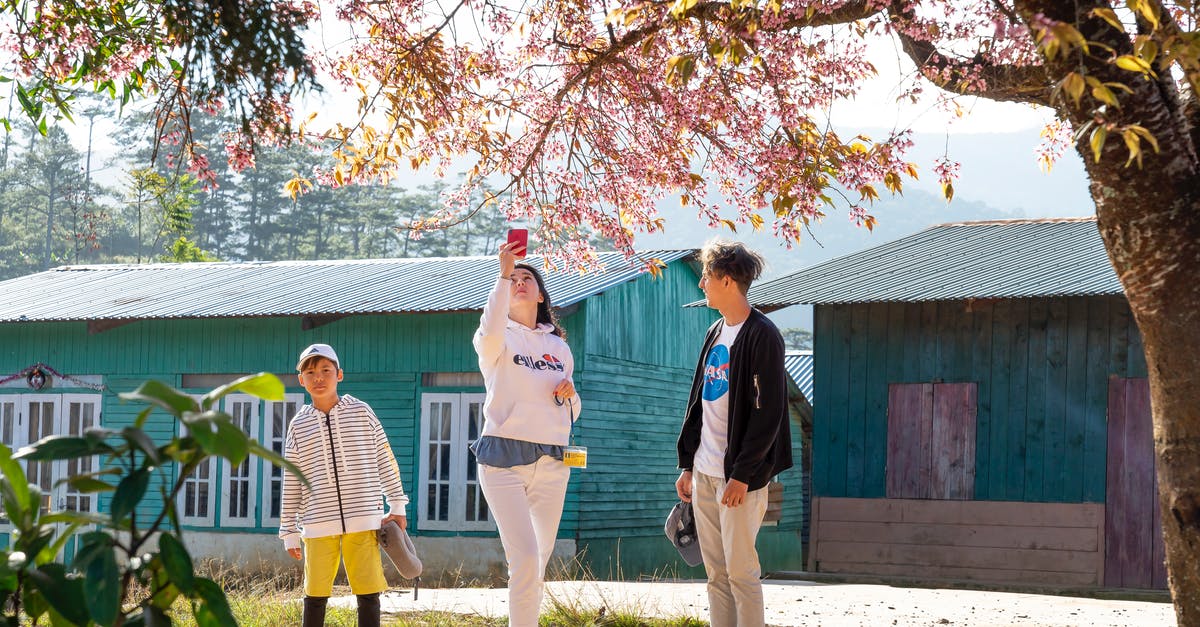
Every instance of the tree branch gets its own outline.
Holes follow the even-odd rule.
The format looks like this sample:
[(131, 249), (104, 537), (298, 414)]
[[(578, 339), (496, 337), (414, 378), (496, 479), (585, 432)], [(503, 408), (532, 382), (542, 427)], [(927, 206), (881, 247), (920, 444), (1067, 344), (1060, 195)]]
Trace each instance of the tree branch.
[[(844, 24), (867, 18), (883, 12), (875, 3), (865, 0), (857, 0), (845, 4), (829, 12), (815, 12), (810, 16), (790, 18), (770, 27), (760, 24), (765, 12), (757, 9), (749, 8), (740, 9), (736, 15), (758, 20), (760, 30), (768, 32), (777, 32), (804, 28)], [(731, 21), (735, 17), (728, 1), (699, 3), (687, 12), (684, 16), (710, 20)]]
[[(1160, 21), (1160, 27), (1152, 32), (1152, 36), (1163, 51), (1176, 49), (1182, 45), (1186, 45), (1187, 37), (1173, 17), (1170, 11), (1158, 0), (1147, 0), (1154, 6)], [(1200, 59), (1195, 55), (1181, 54), (1176, 58), (1183, 73), (1183, 78), (1194, 97), (1200, 84)]]
[[(1177, 62), (1182, 72), (1186, 89), (1175, 91), (1176, 100), (1181, 104), (1179, 113), (1186, 122), (1193, 149), (1200, 153), (1200, 59), (1195, 55), (1181, 54), (1176, 56)], [(1184, 44), (1187, 40), (1182, 30), (1171, 14), (1159, 0), (1150, 0), (1159, 15), (1160, 27), (1152, 31), (1152, 37), (1164, 52)], [(1169, 66), (1161, 69), (1156, 68), (1160, 82), (1168, 82), (1173, 88), (1175, 84)], [(1161, 60), (1165, 56), (1161, 54), (1157, 60)]]
[[(904, 51), (917, 66), (924, 76), (932, 80), (934, 75), (946, 77), (943, 82), (934, 81), (944, 90), (993, 100), (1050, 106), (1053, 85), (1043, 66), (994, 65), (978, 57), (969, 61), (953, 59), (940, 52), (932, 43), (918, 39), (906, 33), (901, 28), (896, 30)], [(983, 80), (984, 88), (975, 87), (979, 80)]]

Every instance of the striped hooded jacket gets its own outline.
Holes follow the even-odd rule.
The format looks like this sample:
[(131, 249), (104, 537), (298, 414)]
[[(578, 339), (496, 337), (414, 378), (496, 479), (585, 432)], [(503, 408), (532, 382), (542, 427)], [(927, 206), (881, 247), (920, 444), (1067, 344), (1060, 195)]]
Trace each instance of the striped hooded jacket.
[(310, 405), (304, 405), (293, 418), (285, 438), (284, 458), (299, 467), (311, 486), (305, 487), (295, 475), (285, 471), (281, 501), (281, 518), (279, 534), (286, 548), (300, 548), (301, 537), (312, 538), (379, 529), (384, 515), (382, 496), (386, 496), (390, 514), (403, 514), (409, 499), (404, 492), (397, 464), (382, 426), (372, 410), (366, 403), (348, 395), (343, 395), (327, 415)]

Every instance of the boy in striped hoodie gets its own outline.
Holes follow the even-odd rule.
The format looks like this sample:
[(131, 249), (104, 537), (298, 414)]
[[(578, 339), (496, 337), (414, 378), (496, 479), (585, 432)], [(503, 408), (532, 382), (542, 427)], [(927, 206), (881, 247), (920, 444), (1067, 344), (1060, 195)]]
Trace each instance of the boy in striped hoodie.
[[(382, 426), (369, 405), (348, 395), (338, 396), (337, 385), (344, 378), (337, 355), (328, 344), (312, 344), (301, 353), (297, 365), (299, 382), (310, 395), (311, 403), (302, 407), (292, 420), (286, 435), (284, 457), (300, 469), (310, 485), (306, 488), (294, 474), (284, 473), (279, 534), (290, 556), (304, 560), (304, 586), (303, 627), (323, 626), (327, 603), (340, 561), (344, 562), (350, 586), (358, 601), (358, 627), (377, 627), (380, 623), (380, 593), (386, 588), (376, 531), (393, 519), (402, 529), (406, 528), (405, 508), (408, 503), (395, 459)], [(386, 498), (389, 510), (385, 516), (382, 496)]]

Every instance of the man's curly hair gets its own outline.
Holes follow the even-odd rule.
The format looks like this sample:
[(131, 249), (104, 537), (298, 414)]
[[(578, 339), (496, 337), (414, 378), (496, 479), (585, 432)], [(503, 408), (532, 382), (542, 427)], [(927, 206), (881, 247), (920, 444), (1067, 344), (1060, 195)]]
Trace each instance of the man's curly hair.
[(738, 285), (742, 293), (746, 294), (752, 282), (760, 276), (765, 264), (764, 258), (759, 254), (750, 250), (742, 243), (719, 239), (714, 239), (705, 244), (701, 250), (699, 257), (704, 273), (714, 277), (729, 277)]

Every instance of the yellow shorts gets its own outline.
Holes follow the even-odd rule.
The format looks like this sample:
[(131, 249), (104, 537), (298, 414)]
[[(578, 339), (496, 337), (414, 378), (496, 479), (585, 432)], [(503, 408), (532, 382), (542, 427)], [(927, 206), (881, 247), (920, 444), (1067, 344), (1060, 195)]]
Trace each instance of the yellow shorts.
[(376, 594), (388, 588), (383, 571), (377, 535), (375, 531), (368, 530), (341, 535), (304, 539), (304, 591), (307, 596), (322, 597), (331, 597), (333, 583), (338, 571), (339, 561), (343, 561), (352, 592), (357, 595)]

